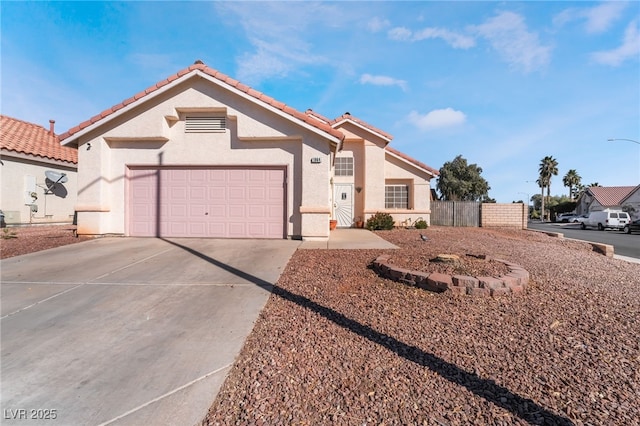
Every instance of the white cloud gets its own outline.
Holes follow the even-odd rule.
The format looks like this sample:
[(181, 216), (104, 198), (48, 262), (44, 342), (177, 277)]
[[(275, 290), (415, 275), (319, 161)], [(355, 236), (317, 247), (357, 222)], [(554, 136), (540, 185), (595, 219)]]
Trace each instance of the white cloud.
[(511, 12), (502, 12), (496, 16), (477, 26), (470, 27), (470, 29), (488, 40), (492, 46), (500, 55), (505, 61), (516, 67), (522, 68), (524, 72), (530, 72), (545, 66), (549, 63), (550, 57), (551, 47), (542, 45), (539, 40), (537, 34), (529, 31), (521, 15)]
[(308, 36), (308, 29), (315, 26), (328, 27), (339, 25), (344, 19), (337, 6), (328, 4), (311, 2), (305, 4), (284, 2), (216, 2), (215, 7), (221, 15), (228, 14), (237, 15), (233, 20), (239, 22), (254, 50), (239, 55), (237, 59), (238, 65), (237, 78), (246, 83), (255, 85), (272, 76), (282, 77), (304, 65), (330, 63), (326, 57), (313, 53), (314, 46), (305, 40)]
[(451, 127), (458, 126), (466, 122), (466, 116), (463, 112), (455, 110), (449, 107), (449, 108), (434, 110), (422, 115), (415, 111), (411, 111), (407, 118), (409, 122), (422, 130), (432, 130), (440, 128)]
[(459, 49), (466, 49), (475, 46), (475, 41), (473, 37), (468, 36), (440, 28), (428, 27), (418, 31), (414, 32), (404, 27), (397, 27), (389, 30), (388, 35), (390, 39), (400, 41), (419, 41), (427, 39), (441, 39), (454, 48)]
[(367, 24), (368, 29), (372, 32), (378, 32), (390, 26), (390, 22), (386, 19), (382, 19), (377, 17), (373, 17)]
[(471, 37), (439, 28), (425, 28), (415, 33), (413, 39), (418, 40), (438, 38), (442, 39), (454, 48), (466, 49), (475, 46), (475, 39)]
[(388, 35), (390, 39), (400, 41), (407, 41), (411, 39), (412, 33), (410, 30), (404, 27), (396, 27), (388, 31)]
[(360, 84), (370, 84), (380, 86), (396, 86), (400, 87), (404, 91), (406, 91), (408, 86), (406, 81), (386, 76), (382, 76), (380, 75), (376, 76), (369, 74), (363, 74), (360, 78)]
[(601, 33), (607, 30), (621, 17), (624, 10), (628, 4), (622, 1), (609, 1), (591, 8), (570, 8), (564, 10), (553, 18), (553, 23), (557, 26), (561, 26), (569, 22), (577, 20), (585, 20), (585, 30), (589, 33)]
[(623, 11), (627, 6), (626, 2), (614, 1), (612, 2), (606, 2), (600, 5), (590, 9), (587, 9), (585, 13), (587, 21), (586, 26), (587, 31), (591, 33), (600, 33), (606, 31), (617, 19), (621, 17)]
[(618, 47), (612, 50), (595, 52), (590, 55), (595, 62), (602, 64), (614, 66), (618, 66), (624, 62), (625, 60), (634, 58), (637, 59), (640, 55), (640, 32), (638, 28), (638, 20), (634, 20), (626, 28), (622, 44)]

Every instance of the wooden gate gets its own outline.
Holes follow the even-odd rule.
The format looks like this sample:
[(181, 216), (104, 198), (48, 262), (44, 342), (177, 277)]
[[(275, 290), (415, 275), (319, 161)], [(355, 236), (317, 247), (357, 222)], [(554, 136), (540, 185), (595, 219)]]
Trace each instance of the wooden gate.
[(481, 222), (481, 202), (457, 201), (431, 201), (431, 224), (437, 226), (473, 227), (479, 227)]

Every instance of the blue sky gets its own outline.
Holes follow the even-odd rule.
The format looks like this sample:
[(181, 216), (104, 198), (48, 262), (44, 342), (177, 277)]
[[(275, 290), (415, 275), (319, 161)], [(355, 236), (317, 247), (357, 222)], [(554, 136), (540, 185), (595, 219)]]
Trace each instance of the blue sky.
[(48, 127), (48, 119), (55, 119), (58, 134), (199, 60), (301, 111), (309, 108), (333, 119), (346, 111), (395, 136), (392, 146), (437, 169), (459, 155), (480, 166), (491, 187), (489, 195), (501, 203), (521, 199), (539, 192), (536, 181), (540, 159), (550, 154), (559, 162), (559, 175), (552, 179), (552, 194), (568, 194), (561, 177), (570, 169), (576, 169), (585, 184), (597, 182), (606, 187), (640, 184), (640, 145), (625, 141), (607, 142), (608, 137), (640, 140), (640, 2), (356, 2), (2, 2), (1, 7), (1, 113)]

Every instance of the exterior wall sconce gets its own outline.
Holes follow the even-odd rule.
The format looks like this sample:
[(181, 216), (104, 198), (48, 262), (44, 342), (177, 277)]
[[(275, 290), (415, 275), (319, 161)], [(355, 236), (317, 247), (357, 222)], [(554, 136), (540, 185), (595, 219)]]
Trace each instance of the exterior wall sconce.
[(362, 187), (355, 187), (356, 192), (359, 193), (362, 191)]
[(91, 149), (91, 143), (89, 143), (91, 142), (87, 143), (86, 151), (87, 149), (87, 151)]

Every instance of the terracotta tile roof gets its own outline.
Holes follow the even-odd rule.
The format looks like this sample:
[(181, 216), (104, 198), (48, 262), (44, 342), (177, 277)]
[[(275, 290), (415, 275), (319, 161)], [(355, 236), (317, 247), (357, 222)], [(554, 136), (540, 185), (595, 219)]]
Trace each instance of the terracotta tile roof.
[(369, 124), (364, 121), (353, 116), (347, 112), (331, 121), (331, 124), (334, 126), (344, 121), (348, 120), (352, 121), (369, 130), (373, 132), (377, 133), (381, 135), (389, 141), (393, 139), (392, 135), (388, 133)]
[(439, 176), (439, 171), (413, 158), (391, 147), (387, 146), (385, 150), (397, 156), (402, 158), (407, 161), (421, 168), (430, 172), (435, 176)]
[(256, 100), (280, 110), (296, 119), (312, 126), (336, 138), (340, 141), (344, 139), (344, 135), (340, 132), (329, 125), (309, 116), (250, 87), (245, 85), (234, 79), (214, 69), (207, 66), (199, 60), (194, 64), (176, 73), (112, 107), (105, 110), (91, 118), (70, 129), (61, 135), (59, 140), (63, 141), (68, 138), (86, 128), (104, 119), (119, 110), (135, 102), (156, 91), (164, 86), (184, 77), (189, 74), (199, 71), (204, 73), (252, 97)]
[(77, 149), (61, 145), (58, 136), (41, 126), (31, 123), (13, 118), (4, 115), (0, 115), (0, 148), (18, 153), (30, 155), (77, 164)]
[(307, 109), (304, 113), (310, 116), (327, 124), (331, 124), (332, 120), (316, 112), (311, 109)]
[[(381, 135), (390, 141), (393, 137), (393, 136), (353, 116), (348, 112), (333, 120), (331, 120), (324, 116), (310, 109), (308, 109), (305, 113), (319, 120), (336, 125), (344, 121), (349, 120), (354, 122), (372, 131)], [(439, 175), (439, 171), (405, 154), (393, 148), (386, 146), (385, 149), (391, 153), (435, 175)]]
[(625, 199), (637, 186), (615, 186), (613, 187), (589, 187), (588, 189), (593, 195), (596, 200), (603, 206), (614, 206), (621, 205), (623, 199)]

